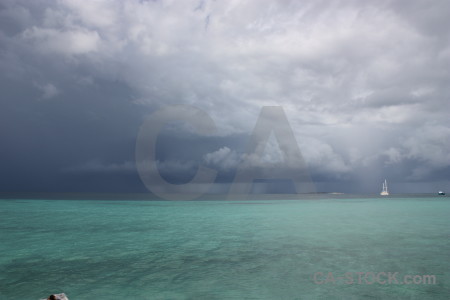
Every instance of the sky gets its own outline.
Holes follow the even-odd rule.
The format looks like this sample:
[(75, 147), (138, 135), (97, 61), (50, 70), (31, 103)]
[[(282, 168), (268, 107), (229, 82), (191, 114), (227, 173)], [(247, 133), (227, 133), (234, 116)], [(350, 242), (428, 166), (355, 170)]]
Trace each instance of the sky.
[(152, 1), (0, 0), (0, 192), (66, 192), (155, 193), (230, 192), (275, 193), (312, 192), (380, 193), (383, 180), (387, 179), (391, 193), (435, 192), (450, 189), (450, 2), (445, 0), (363, 1), (258, 1)]

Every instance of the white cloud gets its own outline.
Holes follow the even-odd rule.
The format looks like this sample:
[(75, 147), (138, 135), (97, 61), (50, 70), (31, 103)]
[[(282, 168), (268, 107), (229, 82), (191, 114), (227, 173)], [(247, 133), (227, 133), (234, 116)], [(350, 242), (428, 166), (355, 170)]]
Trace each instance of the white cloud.
[(32, 27), (23, 32), (23, 38), (29, 41), (39, 50), (44, 53), (52, 54), (54, 53), (67, 55), (84, 54), (97, 51), (100, 43), (100, 38), (97, 32), (85, 29), (69, 30), (64, 31), (52, 28), (46, 28)]
[[(255, 117), (262, 105), (281, 105), (292, 110), (306, 122), (314, 121), (323, 125), (349, 123), (409, 122), (409, 115), (418, 108), (398, 104), (399, 98), (423, 96), (430, 92), (416, 86), (428, 87), (430, 83), (422, 74), (433, 65), (437, 58), (430, 48), (430, 40), (388, 6), (364, 4), (323, 5), (313, 2), (261, 5), (260, 1), (204, 2), (200, 9), (197, 1), (170, 2), (132, 1), (95, 1), (87, 3), (67, 0), (51, 7), (53, 14), (47, 14), (47, 27), (39, 25), (26, 29), (22, 36), (43, 52), (69, 54), (98, 53), (91, 70), (99, 75), (115, 70), (120, 78), (138, 91), (140, 97), (153, 105), (184, 102), (197, 105), (212, 114), (220, 129), (229, 133), (250, 131), (252, 124), (247, 115), (239, 111), (243, 108)], [(384, 96), (383, 92), (393, 86), (401, 86), (394, 97)], [(369, 105), (380, 102), (382, 96), (385, 105), (365, 109)], [(439, 93), (440, 86), (432, 88)]]
[(205, 154), (203, 158), (206, 164), (215, 167), (217, 167), (222, 170), (226, 170), (235, 169), (238, 165), (241, 159), (241, 155), (227, 147), (222, 147), (216, 151), (209, 153)]
[[(57, 78), (46, 78), (47, 74), (38, 63), (42, 58), (51, 59), (57, 72), (78, 73), (81, 64), (84, 73), (75, 78), (86, 78), (86, 84), (103, 79), (125, 83), (132, 91), (134, 98), (133, 105), (140, 105), (143, 110), (171, 104), (191, 104), (205, 110), (218, 125), (218, 135), (251, 133), (262, 105), (283, 105), (308, 165), (320, 172), (334, 174), (350, 174), (356, 166), (371, 165), (374, 160), (384, 156), (388, 165), (402, 164), (409, 160), (421, 161), (433, 170), (448, 164), (449, 112), (446, 108), (450, 97), (448, 64), (450, 56), (448, 33), (450, 14), (446, 1), (435, 1), (425, 12), (416, 0), (406, 7), (393, 2), (370, 2), (270, 1), (204, 1), (200, 6), (198, 1), (65, 1), (49, 1), (48, 7), (40, 8), (27, 3), (9, 6), (8, 14), (25, 28), (9, 40), (8, 55), (1, 56), (1, 65), (28, 70), (25, 66), (35, 63), (38, 82), (53, 82), (42, 86), (43, 98), (51, 98), (59, 92)], [(225, 169), (234, 167), (243, 157), (232, 149), (224, 147), (203, 156), (206, 163)], [(273, 162), (279, 155), (275, 149), (268, 149), (266, 157), (253, 160)], [(359, 133), (361, 128), (372, 128), (366, 135)], [(183, 167), (166, 165), (160, 167), (173, 170)], [(11, 49), (21, 50), (15, 59)], [(437, 124), (423, 126), (432, 118)], [(77, 59), (60, 59), (54, 54)], [(332, 137), (340, 129), (339, 139)], [(28, 14), (34, 17), (29, 21), (25, 18)]]
[(433, 92), (434, 92), (434, 88), (430, 87), (429, 87), (423, 86), (425, 87), (420, 87), (411, 91), (411, 94), (416, 97), (421, 97), (429, 95)]
[(42, 92), (42, 98), (45, 99), (50, 99), (58, 95), (60, 92), (56, 86), (51, 83), (48, 83), (43, 85), (35, 84)]
[(338, 178), (349, 173), (352, 169), (350, 165), (346, 162), (342, 156), (335, 152), (335, 150), (328, 144), (318, 139), (314, 138), (306, 138), (302, 143), (302, 150), (305, 161), (309, 167), (319, 173), (324, 174), (332, 174), (332, 177), (336, 177)]
[(61, 1), (62, 5), (67, 7), (73, 17), (79, 19), (82, 23), (87, 25), (105, 29), (117, 25), (119, 9), (121, 8), (121, 1), (117, 1), (99, 0), (82, 2), (75, 0), (65, 0)]

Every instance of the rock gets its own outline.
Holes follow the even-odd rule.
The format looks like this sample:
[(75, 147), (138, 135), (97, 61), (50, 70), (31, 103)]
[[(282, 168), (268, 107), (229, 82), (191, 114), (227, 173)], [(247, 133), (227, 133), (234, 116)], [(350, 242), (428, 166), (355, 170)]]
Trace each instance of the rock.
[[(54, 295), (56, 300), (69, 300), (67, 296), (66, 297), (65, 293), (62, 293), (58, 294), (52, 294)], [(42, 298), (44, 299), (40, 299), (42, 300), (46, 300), (49, 298)]]

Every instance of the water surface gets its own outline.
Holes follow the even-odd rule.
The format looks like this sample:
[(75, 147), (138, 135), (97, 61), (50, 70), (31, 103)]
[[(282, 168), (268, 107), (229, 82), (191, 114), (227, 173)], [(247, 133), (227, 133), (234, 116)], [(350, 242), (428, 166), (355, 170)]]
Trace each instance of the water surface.
[[(366, 198), (342, 199), (238, 201), (195, 201), (191, 202), (78, 200), (0, 200), (0, 299), (38, 299), (53, 293), (65, 292), (71, 300), (96, 299), (361, 299), (447, 299), (450, 294), (450, 204), (448, 197)], [(353, 273), (357, 282), (356, 272), (397, 272), (399, 281), (406, 275), (435, 275), (436, 284), (394, 284), (366, 283), (324, 282), (330, 272), (335, 277), (343, 276), (347, 271)]]

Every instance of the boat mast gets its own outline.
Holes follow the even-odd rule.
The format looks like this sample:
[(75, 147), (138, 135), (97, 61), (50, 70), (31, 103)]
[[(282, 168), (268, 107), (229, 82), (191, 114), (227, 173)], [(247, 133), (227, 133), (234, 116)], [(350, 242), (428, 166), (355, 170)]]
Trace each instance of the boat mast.
[(387, 195), (389, 195), (387, 183), (387, 182), (386, 178), (382, 185), (382, 192), (380, 194), (384, 196)]

